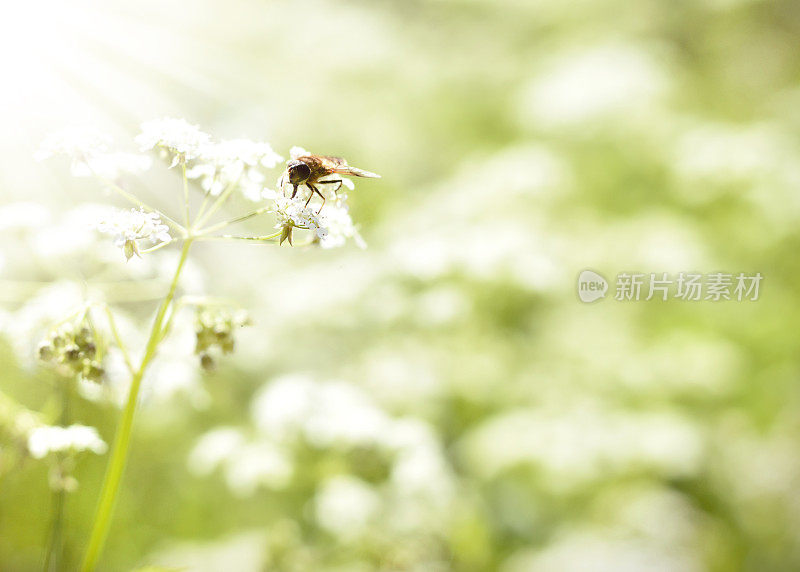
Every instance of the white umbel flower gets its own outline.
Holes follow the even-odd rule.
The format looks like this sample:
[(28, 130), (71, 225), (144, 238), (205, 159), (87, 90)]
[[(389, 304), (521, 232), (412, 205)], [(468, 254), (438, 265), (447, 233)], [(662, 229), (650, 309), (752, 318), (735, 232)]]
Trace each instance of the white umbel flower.
[(67, 427), (53, 426), (44, 426), (34, 429), (28, 437), (28, 449), (33, 458), (42, 459), (50, 453), (59, 452), (75, 452), (90, 451), (97, 454), (102, 454), (106, 452), (107, 446), (94, 427), (79, 425), (72, 425)]
[(174, 154), (170, 167), (177, 165), (182, 159), (185, 161), (193, 159), (199, 156), (202, 150), (210, 141), (210, 136), (200, 130), (198, 126), (189, 123), (183, 119), (169, 118), (165, 118), (144, 122), (141, 126), (141, 134), (137, 136), (135, 140), (139, 145), (142, 151), (158, 148), (165, 150)]
[(115, 245), (123, 249), (124, 254), (128, 260), (134, 255), (140, 256), (139, 247), (141, 242), (147, 243), (151, 246), (171, 240), (167, 227), (156, 213), (148, 213), (141, 209), (120, 210), (116, 210), (113, 217), (100, 221), (97, 225), (98, 231), (114, 236)]
[(348, 208), (342, 201), (340, 204), (334, 204), (329, 207), (327, 205), (321, 217), (321, 224), (325, 231), (324, 236), (320, 236), (320, 246), (327, 249), (339, 247), (343, 246), (348, 238), (353, 239), (359, 248), (366, 248), (366, 243), (360, 235), (350, 216)]
[(187, 177), (200, 180), (201, 187), (211, 195), (217, 196), (230, 185), (237, 185), (246, 199), (254, 201), (261, 200), (265, 177), (258, 167), (272, 168), (282, 159), (267, 142), (258, 142), (247, 139), (233, 139), (215, 143), (208, 143), (201, 148), (197, 156), (195, 165), (187, 171)]
[(367, 483), (357, 478), (343, 475), (329, 478), (325, 481), (317, 492), (314, 501), (314, 514), (319, 525), (341, 539), (353, 539), (367, 531), (370, 522), (378, 512), (381, 506), (380, 494)]
[(86, 162), (73, 167), (73, 175), (78, 176), (96, 176), (107, 179), (116, 179), (123, 173), (136, 173), (148, 170), (152, 163), (151, 159), (146, 156), (132, 153), (118, 152), (102, 153), (87, 158)]
[(56, 155), (67, 155), (72, 159), (71, 171), (72, 175), (80, 177), (97, 176), (109, 179), (115, 179), (123, 172), (129, 172), (133, 173), (146, 170), (151, 166), (150, 158), (141, 155), (121, 152), (108, 152), (108, 144), (112, 141), (110, 137), (93, 129), (81, 128), (71, 128), (48, 135), (34, 156), (36, 160), (41, 161)]
[(44, 140), (34, 157), (38, 162), (56, 155), (68, 155), (75, 161), (82, 162), (87, 158), (107, 151), (110, 137), (93, 129), (81, 128), (76, 127), (63, 130), (49, 134)]
[(316, 235), (321, 239), (327, 235), (327, 230), (321, 226), (320, 219), (314, 209), (305, 206), (304, 201), (300, 198), (291, 199), (287, 197), (279, 196), (274, 200), (273, 207), (277, 219), (275, 228), (282, 228), (288, 226), (292, 226), (304, 229), (314, 230)]

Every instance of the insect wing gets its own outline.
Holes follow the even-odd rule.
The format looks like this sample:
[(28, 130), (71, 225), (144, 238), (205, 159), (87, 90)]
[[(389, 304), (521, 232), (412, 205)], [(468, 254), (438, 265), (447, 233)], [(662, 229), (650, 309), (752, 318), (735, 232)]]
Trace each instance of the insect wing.
[(348, 175), (369, 178), (381, 178), (380, 175), (368, 171), (345, 165), (335, 169), (333, 169), (333, 172)]

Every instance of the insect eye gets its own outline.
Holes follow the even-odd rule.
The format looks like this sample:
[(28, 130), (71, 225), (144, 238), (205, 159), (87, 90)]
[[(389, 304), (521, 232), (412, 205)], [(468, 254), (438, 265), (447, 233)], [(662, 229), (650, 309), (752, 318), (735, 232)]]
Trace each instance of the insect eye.
[(307, 179), (310, 175), (310, 170), (309, 166), (301, 162), (290, 166), (289, 171), (290, 181), (293, 183), (297, 182), (301, 182)]

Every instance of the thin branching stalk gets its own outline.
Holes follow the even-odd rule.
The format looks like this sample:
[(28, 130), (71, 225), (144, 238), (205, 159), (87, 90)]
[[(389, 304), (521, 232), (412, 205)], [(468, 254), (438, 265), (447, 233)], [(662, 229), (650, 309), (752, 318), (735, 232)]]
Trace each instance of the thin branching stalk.
[(273, 242), (282, 235), (282, 230), (269, 235), (261, 236), (246, 236), (224, 235), (213, 236), (205, 235), (196, 236), (196, 240), (242, 240), (260, 242)]
[(143, 254), (150, 253), (156, 251), (173, 243), (179, 239), (172, 239), (161, 242), (154, 246), (149, 248), (140, 250), (138, 254)]
[(193, 227), (197, 229), (207, 222), (226, 201), (229, 196), (238, 185), (238, 180), (231, 183), (223, 190), (209, 209), (195, 220)]
[(237, 223), (265, 213), (269, 211), (271, 207), (262, 207), (247, 214), (212, 225), (202, 230), (202, 234), (208, 234), (221, 229), (229, 225)]
[(183, 188), (184, 197), (185, 225), (188, 229), (191, 223), (190, 218), (189, 195), (189, 190), (188, 181), (186, 173), (186, 160), (185, 155), (181, 161)]
[(126, 365), (131, 374), (135, 374), (135, 369), (126, 346), (123, 341), (119, 333), (113, 313), (107, 305), (104, 308), (112, 334), (118, 347), (122, 353)]

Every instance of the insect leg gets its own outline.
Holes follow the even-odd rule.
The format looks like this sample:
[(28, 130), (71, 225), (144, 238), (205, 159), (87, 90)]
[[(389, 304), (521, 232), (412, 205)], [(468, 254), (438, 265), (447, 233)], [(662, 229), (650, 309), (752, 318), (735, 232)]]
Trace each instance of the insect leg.
[(322, 198), (322, 203), (317, 213), (318, 214), (320, 213), (326, 201), (326, 197), (320, 192), (318, 188), (312, 184), (305, 183), (312, 191), (304, 206), (308, 206), (309, 202), (315, 193)]
[(309, 203), (315, 192), (319, 195), (319, 191), (312, 185), (314, 184), (306, 183), (306, 185), (311, 191), (307, 200), (305, 204), (305, 207), (307, 207)]
[(335, 180), (323, 180), (317, 181), (317, 183), (330, 184), (334, 183), (338, 183), (338, 186), (332, 191), (335, 193), (340, 189), (343, 183), (341, 179), (337, 179)]
[(319, 215), (325, 203), (326, 199), (326, 198), (318, 189), (314, 188), (312, 189), (322, 198), (322, 202), (319, 209), (317, 213), (317, 215)]
[(291, 197), (293, 199), (294, 199), (297, 193), (298, 186), (299, 185), (295, 184), (293, 186), (293, 191)]

